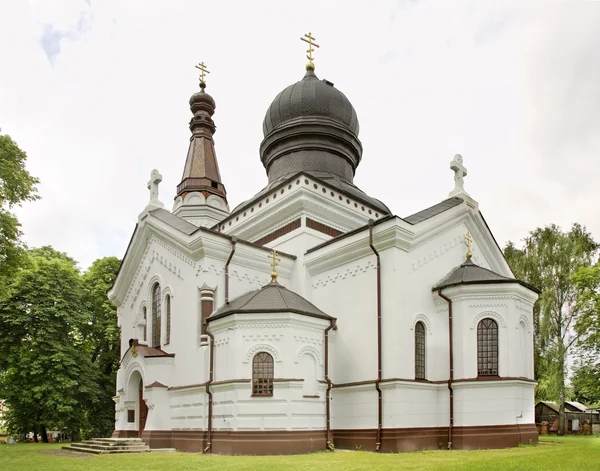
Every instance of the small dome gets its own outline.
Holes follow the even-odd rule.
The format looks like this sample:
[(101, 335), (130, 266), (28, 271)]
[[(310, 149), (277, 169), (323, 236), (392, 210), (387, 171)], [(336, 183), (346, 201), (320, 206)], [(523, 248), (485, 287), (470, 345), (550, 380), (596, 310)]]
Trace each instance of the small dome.
[(276, 282), (271, 282), (260, 289), (250, 292), (235, 299), (223, 306), (208, 318), (212, 320), (232, 314), (247, 313), (272, 313), (291, 312), (324, 319), (332, 319), (332, 317), (326, 314), (304, 298)]
[(195, 93), (190, 97), (189, 104), (192, 112), (196, 115), (198, 111), (202, 110), (206, 112), (211, 116), (215, 113), (216, 105), (214, 98), (204, 91), (205, 86), (202, 82), (200, 85), (201, 89), (200, 91)]
[(263, 124), (263, 132), (265, 137), (279, 125), (297, 118), (308, 117), (320, 117), (329, 118), (347, 128), (352, 133), (358, 137), (359, 125), (356, 112), (346, 96), (329, 82), (318, 78), (312, 70), (308, 70), (302, 80), (285, 88), (273, 101), (267, 111)]

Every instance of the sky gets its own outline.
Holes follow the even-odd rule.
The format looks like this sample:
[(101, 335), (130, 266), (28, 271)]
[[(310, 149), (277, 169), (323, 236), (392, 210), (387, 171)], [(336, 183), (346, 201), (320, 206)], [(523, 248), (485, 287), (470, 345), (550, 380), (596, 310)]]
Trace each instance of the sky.
[(403, 0), (202, 1), (194, 0), (0, 0), (0, 128), (28, 153), (27, 169), (40, 180), (40, 200), (17, 209), (28, 246), (51, 245), (75, 258), (84, 269), (100, 256), (123, 256), (138, 217), (150, 198), (146, 186), (152, 168), (161, 171), (160, 199), (171, 209), (186, 157), (189, 135), (189, 97), (198, 90), (198, 75), (194, 65), (201, 61), (208, 65), (207, 90), (217, 102), (215, 146), (231, 209), (261, 190), (268, 181), (259, 157), (263, 116), (275, 95), (304, 76), (306, 45), (299, 38), (310, 30), (321, 47), (315, 51), (316, 74), (334, 83), (352, 102), (359, 117), (363, 156), (354, 181), (364, 192), (383, 201), (397, 216), (406, 216), (444, 200), (455, 185), (449, 161), (459, 152), (468, 170), (464, 188), (478, 203), (499, 244), (521, 241), (532, 229), (553, 223), (567, 229), (575, 222), (583, 224), (599, 240), (600, 78), (600, 2)]

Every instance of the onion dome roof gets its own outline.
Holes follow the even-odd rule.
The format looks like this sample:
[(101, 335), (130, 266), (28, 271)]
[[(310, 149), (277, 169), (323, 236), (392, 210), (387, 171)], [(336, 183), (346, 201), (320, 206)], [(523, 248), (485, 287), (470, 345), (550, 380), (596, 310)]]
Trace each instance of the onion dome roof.
[(307, 70), (303, 79), (287, 87), (277, 95), (269, 107), (263, 122), (263, 132), (265, 137), (281, 124), (302, 117), (319, 117), (328, 118), (341, 125), (347, 127), (349, 131), (358, 136), (359, 131), (359, 125), (356, 111), (346, 96), (328, 81), (318, 79), (313, 70)]

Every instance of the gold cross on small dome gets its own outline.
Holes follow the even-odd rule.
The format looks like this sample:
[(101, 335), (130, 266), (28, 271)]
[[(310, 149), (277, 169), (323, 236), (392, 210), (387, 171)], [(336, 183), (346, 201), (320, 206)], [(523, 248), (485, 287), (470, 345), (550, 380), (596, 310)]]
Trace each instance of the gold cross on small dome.
[(205, 74), (209, 74), (210, 73), (203, 62), (202, 62), (197, 65), (194, 67), (201, 71), (199, 76), (201, 85), (202, 84), (205, 84)]
[(471, 259), (473, 254), (472, 254), (471, 250), (472, 244), (472, 240), (473, 242), (472, 235), (471, 236), (470, 232), (467, 232), (465, 236), (465, 243), (467, 246), (468, 251), (467, 252), (466, 257), (467, 259)]
[(314, 42), (315, 38), (313, 37), (311, 32), (310, 32), (299, 39), (309, 44), (309, 49), (307, 49), (307, 56), (305, 56), (309, 59), (309, 63), (306, 66), (306, 70), (313, 70), (314, 72), (315, 67), (313, 62), (314, 58), (312, 54), (314, 50), (313, 46), (319, 48), (320, 46)]
[(271, 251), (268, 257), (272, 260), (271, 266), (272, 268), (271, 279), (272, 277), (272, 282), (276, 282), (278, 274), (277, 275), (276, 269), (278, 264), (281, 260), (279, 256), (278, 255), (277, 251), (273, 250), (274, 251)]

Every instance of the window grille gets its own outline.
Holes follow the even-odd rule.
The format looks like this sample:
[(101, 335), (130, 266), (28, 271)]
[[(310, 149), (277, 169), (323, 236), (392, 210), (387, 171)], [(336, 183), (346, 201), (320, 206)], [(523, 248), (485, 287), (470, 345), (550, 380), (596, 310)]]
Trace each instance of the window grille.
[(259, 352), (254, 356), (253, 363), (253, 374), (252, 379), (253, 387), (252, 396), (273, 396), (273, 390), (274, 366), (273, 358), (268, 352)]
[(425, 372), (426, 357), (425, 350), (425, 328), (423, 323), (419, 321), (415, 326), (415, 379), (426, 379)]
[(491, 376), (498, 375), (498, 324), (492, 319), (486, 318), (479, 322), (477, 330), (477, 344), (478, 376)]
[(160, 286), (157, 282), (153, 288), (152, 311), (152, 347), (156, 348), (160, 348), (161, 344), (161, 290)]
[(143, 335), (143, 341), (146, 342), (147, 340), (147, 309), (144, 305), (143, 310), (143, 318), (144, 322)]
[(167, 295), (165, 299), (166, 307), (166, 335), (165, 344), (169, 344), (170, 342), (171, 324), (171, 296)]

